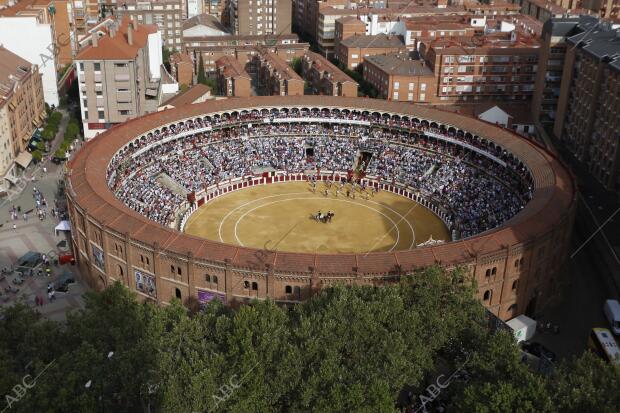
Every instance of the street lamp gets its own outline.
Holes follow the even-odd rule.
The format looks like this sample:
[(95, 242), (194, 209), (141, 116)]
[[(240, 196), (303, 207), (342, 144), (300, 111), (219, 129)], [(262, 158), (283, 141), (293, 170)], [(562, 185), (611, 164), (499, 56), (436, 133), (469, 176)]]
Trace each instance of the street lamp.
[[(99, 404), (102, 412), (104, 411), (103, 406), (103, 389), (102, 387), (98, 400), (99, 400)], [(92, 380), (89, 379), (85, 384), (84, 388), (89, 389), (90, 389), (92, 385)], [(111, 351), (107, 354), (107, 358), (109, 361), (113, 357), (114, 353), (115, 352)]]

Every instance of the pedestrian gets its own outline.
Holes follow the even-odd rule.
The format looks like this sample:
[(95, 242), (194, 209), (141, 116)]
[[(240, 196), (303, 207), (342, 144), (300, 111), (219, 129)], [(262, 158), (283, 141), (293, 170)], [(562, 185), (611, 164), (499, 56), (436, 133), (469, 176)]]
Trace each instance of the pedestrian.
[(47, 173), (47, 169), (44, 165), (43, 169), (43, 173)]
[(55, 299), (55, 290), (52, 290), (50, 294), (51, 294), (51, 300), (54, 301)]
[(13, 225), (13, 230), (16, 230), (17, 227), (15, 223)]
[(24, 213), (23, 216), (24, 221), (28, 222), (27, 221), (27, 213)]

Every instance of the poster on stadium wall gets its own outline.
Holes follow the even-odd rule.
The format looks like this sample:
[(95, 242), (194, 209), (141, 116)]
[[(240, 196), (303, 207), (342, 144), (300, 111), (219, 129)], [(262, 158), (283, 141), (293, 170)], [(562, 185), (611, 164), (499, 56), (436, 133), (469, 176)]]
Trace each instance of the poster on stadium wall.
[(201, 305), (204, 305), (214, 299), (219, 299), (222, 303), (226, 304), (226, 298), (224, 294), (220, 294), (218, 293), (200, 290), (198, 290), (198, 299)]
[(156, 280), (154, 276), (147, 274), (137, 270), (135, 270), (136, 289), (141, 292), (155, 298), (157, 297)]
[(103, 250), (98, 247), (94, 245), (90, 245), (92, 246), (93, 262), (97, 268), (98, 268), (102, 271), (105, 271), (105, 262)]

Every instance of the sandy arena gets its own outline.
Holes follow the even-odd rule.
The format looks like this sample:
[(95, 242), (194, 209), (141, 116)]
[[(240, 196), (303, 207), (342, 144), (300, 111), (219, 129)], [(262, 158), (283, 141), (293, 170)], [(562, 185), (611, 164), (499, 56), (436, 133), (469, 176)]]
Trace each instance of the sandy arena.
[[(283, 251), (317, 253), (337, 253), (387, 251), (411, 249), (428, 240), (431, 235), (436, 240), (449, 240), (448, 230), (442, 221), (428, 209), (406, 198), (384, 191), (374, 194), (355, 190), (355, 199), (346, 196), (346, 190), (352, 187), (347, 184), (337, 197), (335, 184), (324, 196), (325, 183), (318, 182), (315, 194), (308, 183), (295, 182), (265, 185), (249, 188), (223, 195), (197, 209), (189, 219), (185, 228), (186, 233), (229, 244)], [(319, 210), (325, 213), (332, 211), (335, 215), (330, 223), (317, 222), (313, 217)]]

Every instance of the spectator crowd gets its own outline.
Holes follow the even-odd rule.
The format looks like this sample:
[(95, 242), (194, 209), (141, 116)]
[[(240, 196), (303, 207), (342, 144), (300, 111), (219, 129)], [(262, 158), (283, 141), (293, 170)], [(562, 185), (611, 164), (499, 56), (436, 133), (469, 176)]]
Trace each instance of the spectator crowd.
[[(320, 170), (345, 172), (350, 171), (376, 177), (385, 183), (400, 183), (408, 186), (447, 212), (453, 225), (463, 238), (497, 227), (520, 211), (531, 197), (531, 177), (521, 162), (496, 145), (465, 133), (439, 128), (434, 124), (353, 111), (301, 111), (295, 109), (277, 112), (264, 109), (228, 116), (211, 116), (170, 126), (151, 133), (132, 142), (115, 155), (108, 168), (108, 184), (118, 198), (128, 206), (152, 220), (164, 225), (171, 225), (175, 219), (177, 210), (189, 192), (199, 192), (207, 187), (232, 178), (259, 174), (268, 169), (296, 173)], [(440, 135), (450, 139), (442, 139), (432, 135)]]

